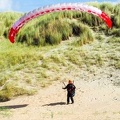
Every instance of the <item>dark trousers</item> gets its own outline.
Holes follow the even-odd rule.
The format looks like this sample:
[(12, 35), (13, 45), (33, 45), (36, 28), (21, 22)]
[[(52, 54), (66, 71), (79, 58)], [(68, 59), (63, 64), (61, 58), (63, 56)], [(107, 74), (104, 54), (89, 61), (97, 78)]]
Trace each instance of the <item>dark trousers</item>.
[(73, 95), (68, 93), (67, 96), (67, 103), (68, 105), (70, 101), (70, 99), (73, 104), (74, 102)]

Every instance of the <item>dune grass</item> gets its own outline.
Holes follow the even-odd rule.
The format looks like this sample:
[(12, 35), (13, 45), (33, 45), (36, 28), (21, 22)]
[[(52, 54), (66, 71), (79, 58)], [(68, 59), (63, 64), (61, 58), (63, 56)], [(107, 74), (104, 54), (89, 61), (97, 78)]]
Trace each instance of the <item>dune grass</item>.
[(12, 113), (7, 107), (0, 107), (0, 114), (4, 116), (5, 117), (9, 117)]
[[(89, 4), (99, 8), (100, 9), (107, 13), (108, 15), (112, 20), (114, 29), (108, 30), (108, 29), (104, 22), (98, 17), (91, 14), (85, 13), (86, 12), (68, 11), (52, 13), (39, 17), (33, 20), (24, 26), (23, 29), (21, 29), (16, 39), (18, 42), (25, 43), (28, 45), (32, 45), (43, 46), (50, 44), (51, 45), (56, 44), (60, 44), (60, 41), (70, 39), (68, 38), (75, 34), (74, 33), (72, 30), (76, 26), (71, 26), (71, 25), (68, 21), (64, 22), (66, 21), (63, 22), (64, 19), (68, 19), (72, 20), (73, 19), (77, 21), (78, 22), (79, 21), (87, 25), (91, 28), (96, 31), (103, 31), (108, 35), (115, 35), (119, 36), (120, 18), (119, 20), (120, 16), (120, 4), (113, 5), (110, 3), (99, 3), (96, 2), (92, 3), (87, 3)], [(1, 21), (0, 23), (2, 30), (1, 28), (0, 32), (1, 37), (2, 35), (7, 38), (10, 26), (19, 18), (24, 14), (18, 13), (12, 13), (6, 12), (4, 13), (0, 13), (0, 17)], [(85, 36), (87, 35), (83, 35), (81, 37)]]

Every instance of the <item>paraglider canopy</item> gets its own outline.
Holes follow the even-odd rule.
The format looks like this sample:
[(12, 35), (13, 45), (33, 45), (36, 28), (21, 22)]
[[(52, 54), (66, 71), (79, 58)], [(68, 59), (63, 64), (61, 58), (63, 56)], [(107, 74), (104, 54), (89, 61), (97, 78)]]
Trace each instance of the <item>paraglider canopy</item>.
[(110, 28), (112, 27), (112, 22), (111, 20), (106, 13), (105, 13), (99, 9), (95, 7), (86, 5), (85, 4), (75, 3), (63, 3), (65, 4), (61, 4), (53, 5), (49, 6), (36, 9), (28, 13), (23, 16), (17, 21), (14, 23), (10, 30), (9, 35), (9, 39), (13, 44), (15, 41), (15, 37), (19, 31), (20, 29), (21, 28), (29, 21), (39, 16), (41, 16), (48, 13), (61, 11), (70, 10), (78, 11), (82, 11), (95, 15), (99, 17), (105, 22), (109, 29)]

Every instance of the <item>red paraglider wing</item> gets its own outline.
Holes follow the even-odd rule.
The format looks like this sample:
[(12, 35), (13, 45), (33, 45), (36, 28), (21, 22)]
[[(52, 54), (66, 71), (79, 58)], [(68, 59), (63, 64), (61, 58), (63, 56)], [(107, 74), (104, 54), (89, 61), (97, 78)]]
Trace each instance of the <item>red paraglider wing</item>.
[(106, 15), (108, 14), (106, 14), (99, 9), (95, 7), (89, 6), (84, 4), (74, 3), (65, 3), (67, 4), (63, 3), (65, 4), (60, 4), (49, 6), (36, 9), (26, 14), (13, 24), (13, 25), (10, 30), (9, 35), (9, 39), (13, 44), (15, 41), (15, 37), (19, 31), (22, 26), (23, 28), (24, 24), (25, 24), (32, 19), (45, 14), (52, 12), (62, 11), (69, 10), (82, 11), (90, 13), (95, 15), (101, 18), (106, 24), (110, 29), (112, 26), (112, 22), (108, 16)]

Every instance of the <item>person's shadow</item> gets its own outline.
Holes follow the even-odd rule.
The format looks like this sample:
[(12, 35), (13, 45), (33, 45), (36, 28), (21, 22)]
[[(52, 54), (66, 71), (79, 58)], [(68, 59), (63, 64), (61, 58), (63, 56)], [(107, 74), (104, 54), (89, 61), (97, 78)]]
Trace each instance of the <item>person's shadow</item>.
[(66, 103), (64, 102), (55, 102), (57, 103), (53, 103), (42, 105), (43, 106), (51, 106), (62, 105), (66, 105)]
[(21, 105), (12, 105), (4, 106), (0, 106), (1, 110), (2, 108), (11, 109), (15, 109), (22, 108), (28, 106), (28, 104), (23, 104)]

